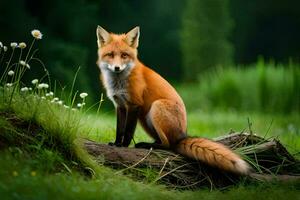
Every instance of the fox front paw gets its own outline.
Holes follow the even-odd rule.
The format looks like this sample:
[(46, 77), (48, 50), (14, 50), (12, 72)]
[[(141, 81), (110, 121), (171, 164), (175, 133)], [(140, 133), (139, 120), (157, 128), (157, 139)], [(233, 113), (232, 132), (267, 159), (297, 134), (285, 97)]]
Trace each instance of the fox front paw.
[(121, 147), (123, 145), (121, 143), (109, 142), (108, 145), (110, 146), (114, 146)]
[(135, 143), (135, 148), (140, 148), (149, 149), (153, 146), (152, 145), (151, 143), (141, 142), (136, 144)]

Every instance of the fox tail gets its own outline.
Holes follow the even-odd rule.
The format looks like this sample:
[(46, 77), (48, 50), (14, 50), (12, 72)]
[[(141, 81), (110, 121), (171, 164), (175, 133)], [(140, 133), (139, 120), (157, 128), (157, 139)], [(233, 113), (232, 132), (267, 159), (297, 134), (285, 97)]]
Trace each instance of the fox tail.
[(187, 137), (179, 142), (174, 150), (178, 153), (189, 158), (195, 159), (203, 162), (211, 166), (213, 166), (223, 170), (232, 172), (236, 174), (245, 175), (249, 174), (250, 168), (248, 164), (235, 153), (231, 150), (222, 144), (212, 141), (208, 139), (200, 138), (193, 138)]

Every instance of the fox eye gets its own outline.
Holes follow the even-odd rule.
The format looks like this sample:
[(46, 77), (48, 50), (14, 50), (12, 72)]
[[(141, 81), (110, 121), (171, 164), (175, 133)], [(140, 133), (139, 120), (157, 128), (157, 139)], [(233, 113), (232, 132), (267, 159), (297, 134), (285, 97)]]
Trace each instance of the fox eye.
[(121, 56), (122, 59), (125, 59), (129, 57), (130, 56), (126, 53), (122, 53)]
[(112, 52), (105, 54), (105, 56), (112, 58), (114, 57), (114, 53)]

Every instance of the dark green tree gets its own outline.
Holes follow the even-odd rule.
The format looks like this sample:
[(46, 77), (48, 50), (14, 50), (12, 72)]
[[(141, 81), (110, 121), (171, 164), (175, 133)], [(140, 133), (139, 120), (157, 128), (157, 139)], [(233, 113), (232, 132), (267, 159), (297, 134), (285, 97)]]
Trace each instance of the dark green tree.
[(228, 39), (232, 26), (232, 20), (229, 14), (229, 4), (227, 0), (188, 0), (185, 9), (183, 12), (182, 19), (181, 46), (183, 59), (184, 75), (185, 79), (193, 81), (197, 79), (198, 74), (210, 68), (220, 65), (226, 66), (232, 63), (233, 53), (233, 49), (231, 44)]

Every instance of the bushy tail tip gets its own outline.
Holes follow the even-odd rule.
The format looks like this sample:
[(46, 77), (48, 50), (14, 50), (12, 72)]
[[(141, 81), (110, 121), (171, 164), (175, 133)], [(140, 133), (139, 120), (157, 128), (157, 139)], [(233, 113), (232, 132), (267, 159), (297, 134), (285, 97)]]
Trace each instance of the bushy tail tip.
[(177, 144), (176, 152), (184, 156), (201, 161), (207, 164), (218, 168), (223, 170), (232, 172), (233, 173), (242, 175), (246, 175), (250, 173), (251, 169), (247, 162), (240, 158), (240, 156), (235, 153), (227, 147), (220, 143), (215, 142), (208, 139), (200, 138), (186, 138), (181, 141)]

